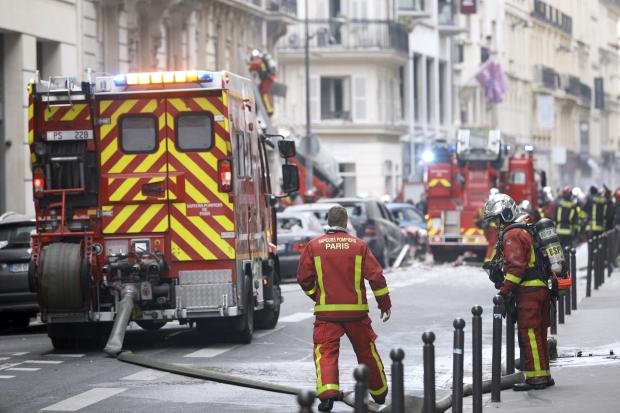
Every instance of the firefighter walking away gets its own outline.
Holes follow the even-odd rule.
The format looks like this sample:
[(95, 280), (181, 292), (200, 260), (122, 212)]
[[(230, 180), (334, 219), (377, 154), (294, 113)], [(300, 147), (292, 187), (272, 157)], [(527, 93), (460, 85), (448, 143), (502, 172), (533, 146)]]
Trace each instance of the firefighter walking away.
[[(542, 225), (547, 234), (553, 230), (553, 223), (545, 218), (535, 225), (525, 224), (525, 216), (521, 214), (514, 200), (506, 194), (497, 194), (490, 197), (484, 205), (484, 221), (495, 223), (500, 228), (500, 233), (493, 262), (489, 267), (491, 280), (500, 288), (499, 294), (503, 296), (506, 303), (507, 311), (516, 311), (519, 343), (524, 359), (525, 382), (513, 385), (513, 391), (525, 391), (535, 389), (543, 389), (554, 384), (549, 368), (549, 356), (547, 348), (547, 329), (550, 324), (550, 292), (548, 288), (548, 275), (551, 267), (559, 273), (562, 271), (563, 255), (550, 266), (543, 265), (543, 254), (534, 248), (534, 238), (538, 227)], [(555, 242), (551, 249), (557, 254), (563, 254), (556, 235), (553, 233)], [(544, 240), (540, 248), (546, 248)]]
[(579, 225), (579, 213), (580, 213), (578, 205), (572, 201), (572, 188), (566, 185), (563, 189), (553, 211), (552, 217), (555, 221), (556, 227), (556, 232), (560, 239), (563, 248), (572, 247), (574, 238), (577, 234)]
[(379, 307), (384, 323), (391, 317), (391, 303), (387, 286), (381, 267), (365, 242), (346, 232), (348, 218), (346, 209), (341, 206), (333, 206), (328, 213), (328, 222), (329, 228), (326, 234), (313, 239), (306, 247), (301, 256), (297, 276), (298, 282), (305, 293), (315, 301), (314, 313), (316, 318), (313, 331), (314, 357), (317, 380), (317, 392), (320, 399), (319, 411), (326, 412), (331, 410), (335, 401), (343, 399), (339, 384), (338, 358), (341, 337), (346, 334), (349, 339), (356, 354), (358, 362), (367, 366), (370, 372), (369, 391), (376, 403), (384, 404), (388, 390), (388, 386), (382, 362), (375, 345), (376, 335), (371, 326), (364, 280), (368, 280)]

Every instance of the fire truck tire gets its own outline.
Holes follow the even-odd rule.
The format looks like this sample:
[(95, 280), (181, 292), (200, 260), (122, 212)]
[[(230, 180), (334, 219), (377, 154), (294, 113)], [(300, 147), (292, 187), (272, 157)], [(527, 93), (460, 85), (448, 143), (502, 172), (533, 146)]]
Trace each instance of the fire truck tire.
[(149, 320), (138, 320), (140, 321), (136, 321), (136, 322), (142, 329), (150, 331), (155, 331), (161, 329), (167, 323), (164, 321), (160, 322)]
[(46, 312), (82, 311), (87, 309), (88, 297), (90, 293), (88, 267), (81, 255), (81, 248), (80, 244), (64, 243), (54, 243), (43, 248), (41, 256), (40, 291), (41, 303)]
[(247, 344), (251, 343), (254, 329), (254, 299), (252, 289), (248, 288), (247, 292), (246, 307), (245, 313), (237, 317), (233, 321), (233, 327), (238, 340), (242, 344)]
[(280, 313), (281, 295), (281, 291), (280, 286), (277, 285), (273, 287), (274, 295), (274, 303), (273, 308), (264, 309), (257, 312), (255, 316), (255, 327), (258, 329), (273, 329), (276, 327), (279, 317)]

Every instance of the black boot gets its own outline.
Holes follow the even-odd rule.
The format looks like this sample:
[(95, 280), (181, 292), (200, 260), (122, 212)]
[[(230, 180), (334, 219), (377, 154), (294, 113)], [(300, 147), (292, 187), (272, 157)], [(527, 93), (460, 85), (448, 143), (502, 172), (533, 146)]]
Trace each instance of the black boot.
[[(556, 384), (551, 380), (550, 382), (544, 381), (546, 382), (527, 382), (517, 383), (513, 385), (513, 390), (516, 391), (521, 391), (540, 390), (544, 389), (549, 386)], [(553, 383), (554, 384), (549, 384), (549, 383)]]
[(321, 400), (318, 406), (318, 410), (321, 412), (329, 412), (332, 410), (334, 403), (334, 399), (332, 398), (328, 398)]

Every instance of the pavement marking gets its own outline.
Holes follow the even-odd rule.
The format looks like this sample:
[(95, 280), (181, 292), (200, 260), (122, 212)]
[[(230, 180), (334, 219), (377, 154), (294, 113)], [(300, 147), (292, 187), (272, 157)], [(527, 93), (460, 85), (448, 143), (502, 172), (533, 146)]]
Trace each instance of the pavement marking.
[(274, 329), (265, 331), (259, 333), (255, 333), (253, 334), (254, 338), (262, 338), (274, 333), (284, 328), (284, 326), (279, 326)]
[(55, 360), (27, 360), (22, 363), (39, 364), (60, 364), (64, 362), (65, 361)]
[(30, 353), (28, 352), (18, 352), (16, 353), (11, 354), (14, 356), (22, 356)]
[(50, 354), (45, 354), (45, 356), (57, 357), (76, 358), (80, 358), (85, 356), (85, 354), (64, 354), (48, 353)]
[(215, 357), (231, 350), (238, 347), (237, 345), (229, 346), (231, 345), (216, 345), (211, 347), (201, 349), (192, 353), (186, 355), (183, 357), (200, 358), (210, 358)]
[(150, 369), (145, 369), (133, 374), (122, 378), (119, 380), (140, 381), (144, 381), (155, 380), (160, 378), (168, 374), (167, 372)]
[(16, 376), (8, 375), (0, 375), (0, 379), (10, 379), (15, 377)]
[(128, 388), (94, 388), (85, 392), (69, 398), (57, 403), (41, 409), (44, 411), (76, 411), (111, 397), (117, 394), (124, 392)]
[(279, 322), (287, 323), (288, 322), (297, 322), (310, 318), (311, 318), (315, 315), (313, 313), (303, 312), (298, 312), (285, 317), (279, 318)]
[(38, 368), (20, 367), (15, 367), (6, 369), (8, 371), (18, 371), (31, 372), (38, 371), (42, 368)]

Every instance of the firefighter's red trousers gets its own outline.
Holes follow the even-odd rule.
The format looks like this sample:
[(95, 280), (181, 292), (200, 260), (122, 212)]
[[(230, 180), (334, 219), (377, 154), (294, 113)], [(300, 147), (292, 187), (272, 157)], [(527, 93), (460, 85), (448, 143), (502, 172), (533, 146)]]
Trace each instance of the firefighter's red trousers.
[(549, 357), (547, 345), (547, 329), (550, 324), (550, 302), (549, 291), (543, 287), (536, 287), (532, 288), (522, 288), (517, 295), (517, 320), (520, 346), (523, 351), (522, 357), (524, 357), (524, 372), (527, 380), (538, 381), (540, 377), (546, 377), (550, 376), (549, 364)]
[(375, 400), (383, 400), (388, 392), (388, 387), (383, 365), (375, 346), (374, 342), (377, 337), (371, 326), (371, 320), (367, 318), (361, 321), (347, 322), (336, 322), (316, 320), (314, 324), (313, 340), (314, 344), (314, 359), (317, 377), (317, 395), (322, 399), (337, 395), (340, 389), (339, 384), (339, 377), (338, 362), (340, 343), (340, 339), (345, 333), (350, 341), (356, 354), (358, 363), (367, 365), (369, 372), (369, 392)]

